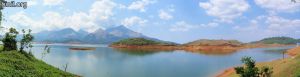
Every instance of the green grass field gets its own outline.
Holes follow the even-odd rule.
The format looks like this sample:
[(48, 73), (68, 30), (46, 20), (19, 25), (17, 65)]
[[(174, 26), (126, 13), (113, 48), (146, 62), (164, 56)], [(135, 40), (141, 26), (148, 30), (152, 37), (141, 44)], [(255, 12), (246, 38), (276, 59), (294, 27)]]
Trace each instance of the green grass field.
[(44, 62), (33, 57), (27, 57), (19, 52), (17, 51), (2, 51), (3, 47), (4, 46), (0, 46), (0, 77), (72, 77), (76, 76), (76, 75), (60, 70), (59, 69), (47, 64)]
[(268, 66), (272, 67), (274, 72), (273, 71), (272, 77), (300, 77), (300, 55), (297, 55), (297, 56), (289, 58), (278, 60), (273, 61), (269, 62), (266, 62), (258, 64), (258, 66)]

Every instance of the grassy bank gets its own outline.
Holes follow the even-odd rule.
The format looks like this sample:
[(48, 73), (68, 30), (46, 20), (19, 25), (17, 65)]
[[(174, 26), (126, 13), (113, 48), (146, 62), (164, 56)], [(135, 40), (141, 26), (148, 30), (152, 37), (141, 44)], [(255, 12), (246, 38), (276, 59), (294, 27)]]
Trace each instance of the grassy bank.
[[(291, 53), (299, 53), (295, 55), (290, 55), (292, 56), (284, 59), (280, 59), (269, 62), (263, 62), (256, 64), (259, 66), (257, 67), (268, 66), (273, 68), (273, 72), (272, 77), (300, 77), (300, 56), (299, 51), (300, 53), (300, 47), (298, 47), (288, 50), (288, 54)], [(232, 69), (227, 69), (227, 70), (223, 72), (223, 73), (218, 76), (219, 77), (239, 77), (234, 71), (236, 70)]]
[(77, 76), (70, 73), (59, 70), (59, 69), (47, 64), (44, 62), (33, 57), (27, 57), (19, 52), (17, 51), (2, 51), (3, 47), (1, 45), (0, 47), (0, 77), (72, 77)]

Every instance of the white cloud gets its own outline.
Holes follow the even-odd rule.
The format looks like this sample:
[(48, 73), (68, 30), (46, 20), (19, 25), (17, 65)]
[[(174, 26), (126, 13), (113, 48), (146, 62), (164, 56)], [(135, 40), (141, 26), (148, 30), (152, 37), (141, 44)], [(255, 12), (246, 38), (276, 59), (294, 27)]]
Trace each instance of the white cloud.
[(98, 19), (105, 20), (109, 18), (109, 17), (113, 15), (113, 8), (116, 7), (117, 4), (110, 0), (102, 0), (94, 2), (90, 10), (89, 11), (91, 18), (95, 19), (100, 18)]
[[(20, 27), (22, 28), (29, 27), (35, 25), (39, 25), (33, 21), (30, 17), (26, 16), (24, 12), (22, 11), (20, 12), (15, 14), (9, 17), (10, 21), (17, 23), (18, 25), (22, 25), (24, 27)], [(9, 25), (5, 25), (3, 26), (7, 26)]]
[(250, 6), (249, 5), (245, 0), (209, 0), (209, 2), (200, 2), (199, 5), (201, 8), (205, 9), (207, 14), (211, 16), (217, 17), (219, 21), (226, 22), (232, 22), (232, 20), (242, 15), (243, 13), (243, 12), (247, 11)]
[(250, 25), (245, 27), (244, 25), (244, 27), (238, 26), (234, 26), (233, 29), (239, 31), (255, 33), (260, 30), (259, 25), (257, 21), (258, 20), (251, 20), (250, 23)]
[(47, 11), (49, 12), (45, 12), (43, 15), (44, 20), (42, 22), (45, 26), (46, 24), (54, 28), (60, 28), (60, 26), (67, 26), (63, 24), (66, 23), (63, 21), (65, 21), (63, 17), (58, 13), (57, 12)]
[(265, 20), (265, 17), (267, 16), (259, 16), (254, 19), (247, 21), (249, 22), (248, 25), (238, 25), (233, 27), (233, 30), (236, 31), (236, 32), (230, 35), (228, 35), (236, 39), (243, 39), (243, 41), (248, 42), (250, 42), (254, 40), (261, 40), (262, 38), (274, 36), (268, 33), (266, 28), (264, 27), (267, 26), (263, 24)]
[[(51, 29), (49, 28), (53, 26), (43, 26), (46, 25), (46, 19), (45, 21), (39, 20), (41, 21), (36, 21), (25, 14), (26, 13), (22, 11), (20, 12), (19, 12), (9, 17), (10, 21), (11, 21), (15, 24), (13, 25), (18, 25), (18, 28), (22, 28), (22, 29), (24, 28), (25, 29), (29, 28), (33, 30), (34, 32), (42, 30)], [(7, 27), (9, 26), (7, 25), (6, 25)]]
[(168, 6), (167, 10), (170, 12), (175, 12), (175, 8), (174, 10), (175, 5), (172, 4)]
[(209, 27), (213, 28), (219, 26), (219, 24), (215, 22), (211, 22), (207, 24), (202, 24), (199, 26), (204, 27)]
[(173, 31), (184, 31), (182, 32), (187, 31), (193, 28), (197, 28), (195, 27), (197, 26), (189, 24), (184, 21), (178, 21), (180, 22), (176, 22), (176, 24), (171, 26), (172, 27), (168, 30)]
[(272, 12), (295, 12), (300, 10), (300, 5), (299, 3), (295, 3), (290, 0), (255, 0), (255, 3), (260, 6), (267, 9)]
[(86, 19), (85, 13), (75, 13), (71, 16), (67, 16), (65, 17), (60, 14), (56, 12), (48, 11), (43, 14), (43, 18), (39, 20), (35, 20), (26, 15), (24, 12), (20, 12), (13, 15), (9, 17), (10, 21), (11, 21), (15, 24), (13, 25), (18, 25), (19, 28), (25, 29), (29, 28), (33, 30), (35, 32), (37, 32), (45, 30), (54, 30), (66, 28), (71, 28), (76, 30), (83, 29), (87, 31), (91, 32), (99, 28), (99, 26), (95, 24), (87, 18)]
[(126, 5), (120, 4), (117, 6), (121, 9), (126, 9), (128, 7), (124, 6)]
[(290, 19), (286, 19), (281, 17), (275, 16), (270, 16), (265, 19), (267, 19), (265, 23), (269, 25), (268, 27), (268, 31), (276, 33), (282, 33), (286, 34), (289, 33), (293, 33), (300, 29), (300, 25), (298, 24), (300, 24), (300, 20), (298, 19), (292, 19), (294, 20)]
[(149, 21), (136, 16), (131, 16), (133, 17), (126, 18), (120, 23), (123, 24), (123, 25), (128, 27), (129, 26), (136, 26), (137, 25), (142, 26), (147, 22)]
[(46, 5), (52, 6), (55, 5), (60, 5), (65, 1), (63, 0), (43, 0), (45, 6)]
[(89, 18), (88, 14), (81, 12), (77, 12), (79, 13), (74, 13), (70, 16), (66, 17), (67, 20), (65, 20), (66, 24), (70, 26), (69, 27), (74, 29), (77, 30), (81, 29), (86, 30), (90, 32), (94, 31), (95, 30), (100, 27), (101, 28), (103, 28), (101, 24), (96, 24), (96, 21)]
[(300, 34), (300, 31), (297, 31), (294, 33), (299, 34)]
[(169, 13), (169, 12), (162, 10), (161, 11), (160, 9), (159, 14), (160, 19), (167, 20), (169, 20), (173, 18), (174, 17), (170, 14)]
[(252, 20), (249, 21), (250, 25), (246, 26), (237, 26), (233, 27), (233, 29), (239, 31), (235, 33), (239, 33), (241, 36), (250, 35), (254, 35), (261, 38), (265, 37), (278, 36), (292, 36), (290, 37), (296, 36), (297, 31), (300, 29), (300, 20), (298, 19), (287, 19), (282, 17), (270, 15), (271, 16), (259, 16)]
[(37, 0), (29, 0), (28, 2), (28, 6), (32, 6), (37, 5)]
[(173, 24), (169, 30), (172, 31), (187, 31), (191, 29), (202, 28), (214, 28), (219, 26), (219, 23), (214, 22), (210, 22), (206, 24), (202, 24), (198, 25), (186, 23), (185, 21), (178, 21), (180, 22), (176, 22), (174, 25)]
[(145, 12), (146, 11), (145, 8), (147, 6), (150, 4), (152, 4), (156, 2), (157, 1), (151, 0), (140, 0), (138, 1), (132, 2), (128, 7), (129, 10), (139, 10), (141, 12)]
[(116, 4), (113, 2), (109, 0), (102, 0), (100, 1), (95, 1), (94, 3), (89, 10), (89, 12), (74, 12), (73, 14), (67, 15), (61, 15), (60, 13), (56, 12), (49, 11), (44, 13), (42, 16), (44, 16), (40, 19), (36, 20), (32, 18), (23, 12), (21, 12), (14, 14), (9, 17), (9, 20), (14, 24), (21, 28), (29, 28), (33, 29), (33, 31), (37, 32), (45, 30), (52, 30), (66, 28), (72, 28), (76, 30), (82, 29), (87, 31), (90, 32), (91, 32), (99, 28), (103, 28), (101, 24), (99, 22), (107, 20), (109, 20), (112, 15), (113, 17), (113, 11), (112, 11)]

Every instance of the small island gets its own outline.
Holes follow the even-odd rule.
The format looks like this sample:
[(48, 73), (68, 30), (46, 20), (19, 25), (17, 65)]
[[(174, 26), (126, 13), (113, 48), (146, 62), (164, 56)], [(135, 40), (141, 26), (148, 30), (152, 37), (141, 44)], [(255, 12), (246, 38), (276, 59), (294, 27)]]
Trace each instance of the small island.
[(145, 49), (145, 50), (149, 49), (154, 50), (152, 49), (159, 50), (173, 50), (178, 49), (175, 47), (179, 47), (178, 44), (170, 42), (159, 41), (149, 40), (151, 39), (139, 38), (127, 38), (129, 39), (124, 39), (117, 42), (115, 42), (108, 46), (115, 48), (121, 48), (136, 49)]
[(68, 49), (72, 50), (96, 50), (96, 48), (90, 47), (73, 47)]
[(202, 39), (198, 40), (191, 42), (181, 45), (182, 46), (184, 50), (193, 51), (203, 51), (218, 52), (232, 52), (242, 48), (244, 45), (244, 44), (236, 40), (213, 40), (205, 39)]

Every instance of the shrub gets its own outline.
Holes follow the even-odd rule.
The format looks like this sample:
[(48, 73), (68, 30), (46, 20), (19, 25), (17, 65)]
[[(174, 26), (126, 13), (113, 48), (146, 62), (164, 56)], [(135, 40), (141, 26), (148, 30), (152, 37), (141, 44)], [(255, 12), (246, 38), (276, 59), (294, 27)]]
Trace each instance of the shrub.
[(15, 28), (11, 28), (10, 27), (9, 32), (5, 33), (5, 36), (2, 40), (4, 46), (3, 50), (6, 51), (17, 50), (17, 40), (16, 39), (18, 32)]
[(272, 68), (270, 68), (265, 66), (260, 69), (259, 70), (257, 66), (256, 68), (255, 62), (252, 58), (251, 60), (251, 57), (243, 57), (241, 61), (245, 64), (245, 66), (239, 67), (235, 67), (235, 69), (236, 73), (240, 75), (242, 77), (271, 77), (272, 72), (273, 74)]

